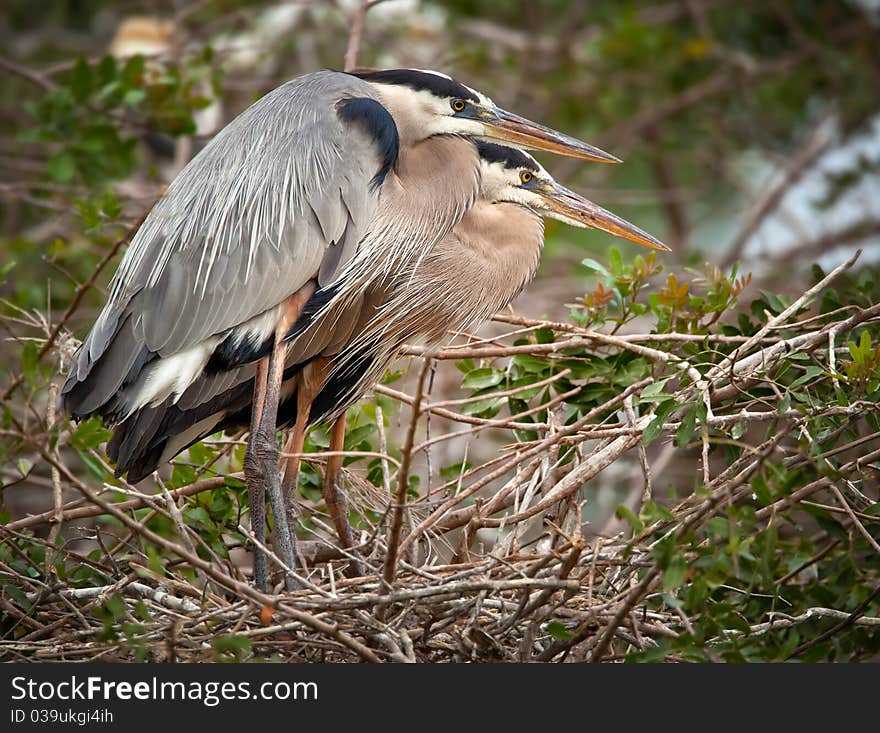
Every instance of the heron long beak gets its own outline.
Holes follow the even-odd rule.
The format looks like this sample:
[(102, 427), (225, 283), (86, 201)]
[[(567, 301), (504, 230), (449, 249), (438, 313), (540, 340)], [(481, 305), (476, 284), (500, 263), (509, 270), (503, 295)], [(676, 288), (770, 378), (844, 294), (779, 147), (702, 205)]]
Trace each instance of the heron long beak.
[(486, 136), (492, 139), (509, 143), (523, 148), (540, 150), (591, 161), (607, 163), (622, 163), (620, 159), (598, 148), (522, 117), (498, 108), (484, 110), (480, 117), (486, 128)]
[(552, 216), (572, 225), (599, 229), (616, 236), (624, 238), (640, 245), (668, 253), (671, 249), (649, 234), (634, 225), (559, 184), (546, 184), (536, 191), (543, 197)]

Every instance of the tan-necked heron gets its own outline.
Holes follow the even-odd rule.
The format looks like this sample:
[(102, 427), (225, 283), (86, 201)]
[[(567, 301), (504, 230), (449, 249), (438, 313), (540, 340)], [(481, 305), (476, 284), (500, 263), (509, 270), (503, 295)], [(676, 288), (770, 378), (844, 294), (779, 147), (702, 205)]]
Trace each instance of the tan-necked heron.
[[(244, 469), (250, 497), (252, 526), (258, 541), (265, 538), (265, 490), (272, 500), (279, 556), (292, 567), (295, 559), (277, 467), (276, 416), (287, 351), (286, 336), (315, 291), (336, 284), (336, 297), (356, 297), (376, 276), (386, 278), (443, 239), (473, 203), (478, 192), (480, 167), (473, 139), (495, 139), (593, 161), (618, 162), (601, 150), (498, 108), (488, 97), (440, 73), (405, 69), (348, 73), (326, 71), (299, 77), (270, 92), (232, 121), (183, 169), (139, 227), (112, 281), (109, 299), (78, 352), (62, 393), (62, 407), (77, 419), (97, 414), (119, 427), (108, 450), (123, 473), (128, 455), (142, 448), (133, 425), (159, 419), (163, 409), (176, 406), (206, 376), (233, 384), (239, 366), (254, 363), (254, 397)], [(256, 552), (254, 572), (257, 587), (267, 587), (265, 556)]]
[[(441, 344), (449, 332), (470, 329), (507, 305), (533, 277), (539, 261), (543, 242), (542, 217), (554, 217), (574, 226), (598, 228), (649, 247), (666, 249), (659, 241), (624, 220), (559, 185), (532, 157), (516, 149), (487, 143), (477, 143), (481, 168), (481, 192), (474, 204), (446, 237), (389, 279), (378, 280), (365, 288), (361, 299), (340, 303), (333, 298), (333, 286), (315, 292), (289, 335), (292, 339), (281, 390), (279, 425), (294, 425), (292, 452), (301, 451), (304, 432), (309, 423), (339, 416), (375, 382), (406, 341), (421, 340), (429, 344)], [(202, 377), (177, 405), (165, 409), (155, 418), (130, 425), (136, 448), (124, 457), (129, 470), (142, 476), (198, 440), (220, 430), (246, 427), (252, 404), (253, 378), (247, 368), (238, 368), (232, 388), (216, 378)], [(333, 429), (330, 453), (341, 451), (342, 431)], [(324, 475), (332, 475), (341, 459), (330, 458)], [(295, 476), (288, 465), (289, 490), (295, 490)], [(344, 546), (351, 543), (350, 535), (339, 532)]]

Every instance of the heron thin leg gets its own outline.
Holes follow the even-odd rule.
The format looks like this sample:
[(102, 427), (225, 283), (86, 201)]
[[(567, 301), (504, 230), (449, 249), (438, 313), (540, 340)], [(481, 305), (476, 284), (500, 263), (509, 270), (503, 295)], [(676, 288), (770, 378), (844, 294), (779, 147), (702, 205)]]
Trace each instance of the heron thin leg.
[[(266, 390), (259, 422), (256, 432), (251, 441), (253, 460), (258, 465), (267, 489), (272, 507), (274, 519), (276, 549), (282, 561), (290, 568), (296, 568), (295, 537), (289, 525), (278, 469), (278, 453), (276, 427), (277, 414), (287, 346), (281, 341), (283, 334), (276, 337), (273, 350), (268, 359)], [(298, 586), (294, 578), (285, 574), (285, 586), (287, 590), (295, 590)]]
[(317, 390), (309, 389), (311, 380), (303, 378), (297, 388), (297, 418), (292, 432), (285, 446), (284, 453), (289, 454), (285, 461), (283, 477), (283, 487), (289, 517), (295, 512), (299, 470), (301, 462), (300, 456), (303, 451), (306, 432), (308, 426), (312, 401), (324, 383), (323, 378)]
[[(331, 455), (327, 460), (324, 479), (322, 485), (322, 492), (327, 508), (337, 532), (343, 549), (353, 548), (355, 544), (351, 527), (348, 518), (347, 502), (341, 487), (342, 455)], [(344, 450), (344, 442), (346, 422), (346, 417), (344, 412), (333, 424), (329, 449), (331, 453), (339, 453)], [(365, 572), (363, 562), (357, 550), (351, 550), (353, 557), (350, 562), (347, 573), (350, 577), (363, 576)]]
[(311, 415), (311, 409), (313, 402), (325, 385), (333, 364), (332, 357), (321, 356), (315, 359), (304, 367), (300, 374), (297, 389), (297, 418), (292, 432), (284, 451), (288, 456), (285, 461), (283, 482), (289, 515), (295, 510), (298, 477), (301, 461), (299, 456), (303, 451), (306, 433)]
[[(306, 432), (311, 415), (311, 406), (324, 387), (333, 365), (331, 357), (321, 357), (308, 364), (303, 370), (297, 390), (297, 420), (283, 452), (290, 454), (286, 461), (283, 482), (289, 517), (293, 515), (296, 498), (298, 477)], [(328, 461), (322, 486), (322, 494), (343, 548), (350, 548), (354, 546), (353, 536), (347, 514), (347, 503), (340, 487), (342, 456), (331, 456)], [(345, 419), (344, 415), (334, 423), (331, 436), (330, 451), (342, 451), (344, 447)], [(359, 556), (355, 553), (355, 558), (349, 566), (349, 573), (355, 576), (363, 575), (364, 569)]]
[[(276, 327), (273, 349), (269, 356), (258, 362), (256, 375), (249, 442), (243, 466), (250, 498), (253, 530), (258, 541), (265, 542), (265, 492), (267, 488), (273, 508), (276, 550), (285, 564), (291, 568), (296, 568), (295, 535), (291, 530), (278, 471), (278, 454), (276, 429), (278, 409), (288, 347), (284, 340), (291, 325), (295, 323), (308, 299), (314, 291), (315, 283), (309, 282), (284, 302), (280, 319)], [(266, 556), (257, 548), (254, 555), (254, 582), (256, 587), (264, 591), (269, 587)], [(285, 573), (285, 588), (293, 591), (299, 586), (293, 578)]]
[[(256, 372), (251, 422), (247, 451), (244, 462), (244, 471), (249, 497), (252, 532), (259, 542), (265, 544), (266, 528), (265, 483), (253, 459), (252, 447), (262, 413), (266, 390), (268, 370), (268, 358), (258, 361)], [(253, 576), (255, 588), (267, 593), (268, 585), (267, 556), (257, 545), (254, 549), (253, 564)]]

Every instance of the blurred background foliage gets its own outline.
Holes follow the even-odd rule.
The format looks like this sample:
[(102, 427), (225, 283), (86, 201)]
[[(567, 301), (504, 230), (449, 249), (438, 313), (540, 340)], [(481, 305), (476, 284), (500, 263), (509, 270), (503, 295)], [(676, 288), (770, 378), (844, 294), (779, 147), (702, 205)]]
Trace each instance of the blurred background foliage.
[[(842, 249), (857, 244), (878, 248), (880, 125), (878, 121), (880, 66), (876, 45), (877, 3), (866, 0), (694, 0), (639, 2), (502, 1), (441, 3), (387, 0), (370, 9), (359, 57), (361, 65), (443, 68), (491, 94), (499, 103), (587, 139), (627, 159), (624, 166), (585, 166), (563, 160), (546, 161), (554, 175), (665, 239), (682, 263), (744, 261), (744, 269), (791, 284), (792, 261), (806, 274), (812, 259), (843, 257)], [(322, 67), (340, 68), (356, 2), (171, 2), (47, 1), (36, 14), (30, 1), (8, 0), (0, 38), (5, 49), (0, 87), (0, 259), (4, 266), (3, 297), (22, 307), (46, 307), (50, 278), (57, 304), (64, 302), (114, 240), (140, 215), (199, 144), (253, 99), (287, 78)], [(540, 296), (552, 278), (554, 296), (581, 293), (586, 272), (573, 267), (587, 250), (602, 251), (604, 235), (549, 226), (546, 261), (530, 309), (537, 315), (551, 306)]]

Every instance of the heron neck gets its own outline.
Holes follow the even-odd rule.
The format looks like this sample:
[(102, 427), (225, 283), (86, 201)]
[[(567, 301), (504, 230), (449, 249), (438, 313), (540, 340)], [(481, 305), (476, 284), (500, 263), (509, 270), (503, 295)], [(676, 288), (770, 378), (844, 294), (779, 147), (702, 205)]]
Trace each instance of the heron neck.
[(436, 135), (401, 147), (396, 167), (397, 178), (403, 187), (411, 191), (417, 186), (430, 186), (418, 192), (429, 200), (446, 199), (447, 204), (451, 199), (457, 203), (462, 200), (468, 205), (475, 199), (479, 180), (479, 164), (475, 145), (468, 139), (454, 135)]
[(401, 147), (396, 166), (385, 179), (372, 223), (355, 255), (346, 267), (339, 298), (355, 297), (371, 284), (388, 282), (401, 272), (410, 272), (432, 247), (449, 233), (475, 200), (480, 182), (480, 168), (475, 145), (467, 139), (446, 135), (432, 137), (415, 144)]
[(482, 263), (482, 268), (505, 283), (513, 283), (502, 290), (519, 289), (532, 279), (539, 261), (544, 239), (543, 219), (532, 210), (519, 204), (504, 202), (494, 203), (479, 198), (454, 229), (455, 236), (472, 252), (474, 257)]

